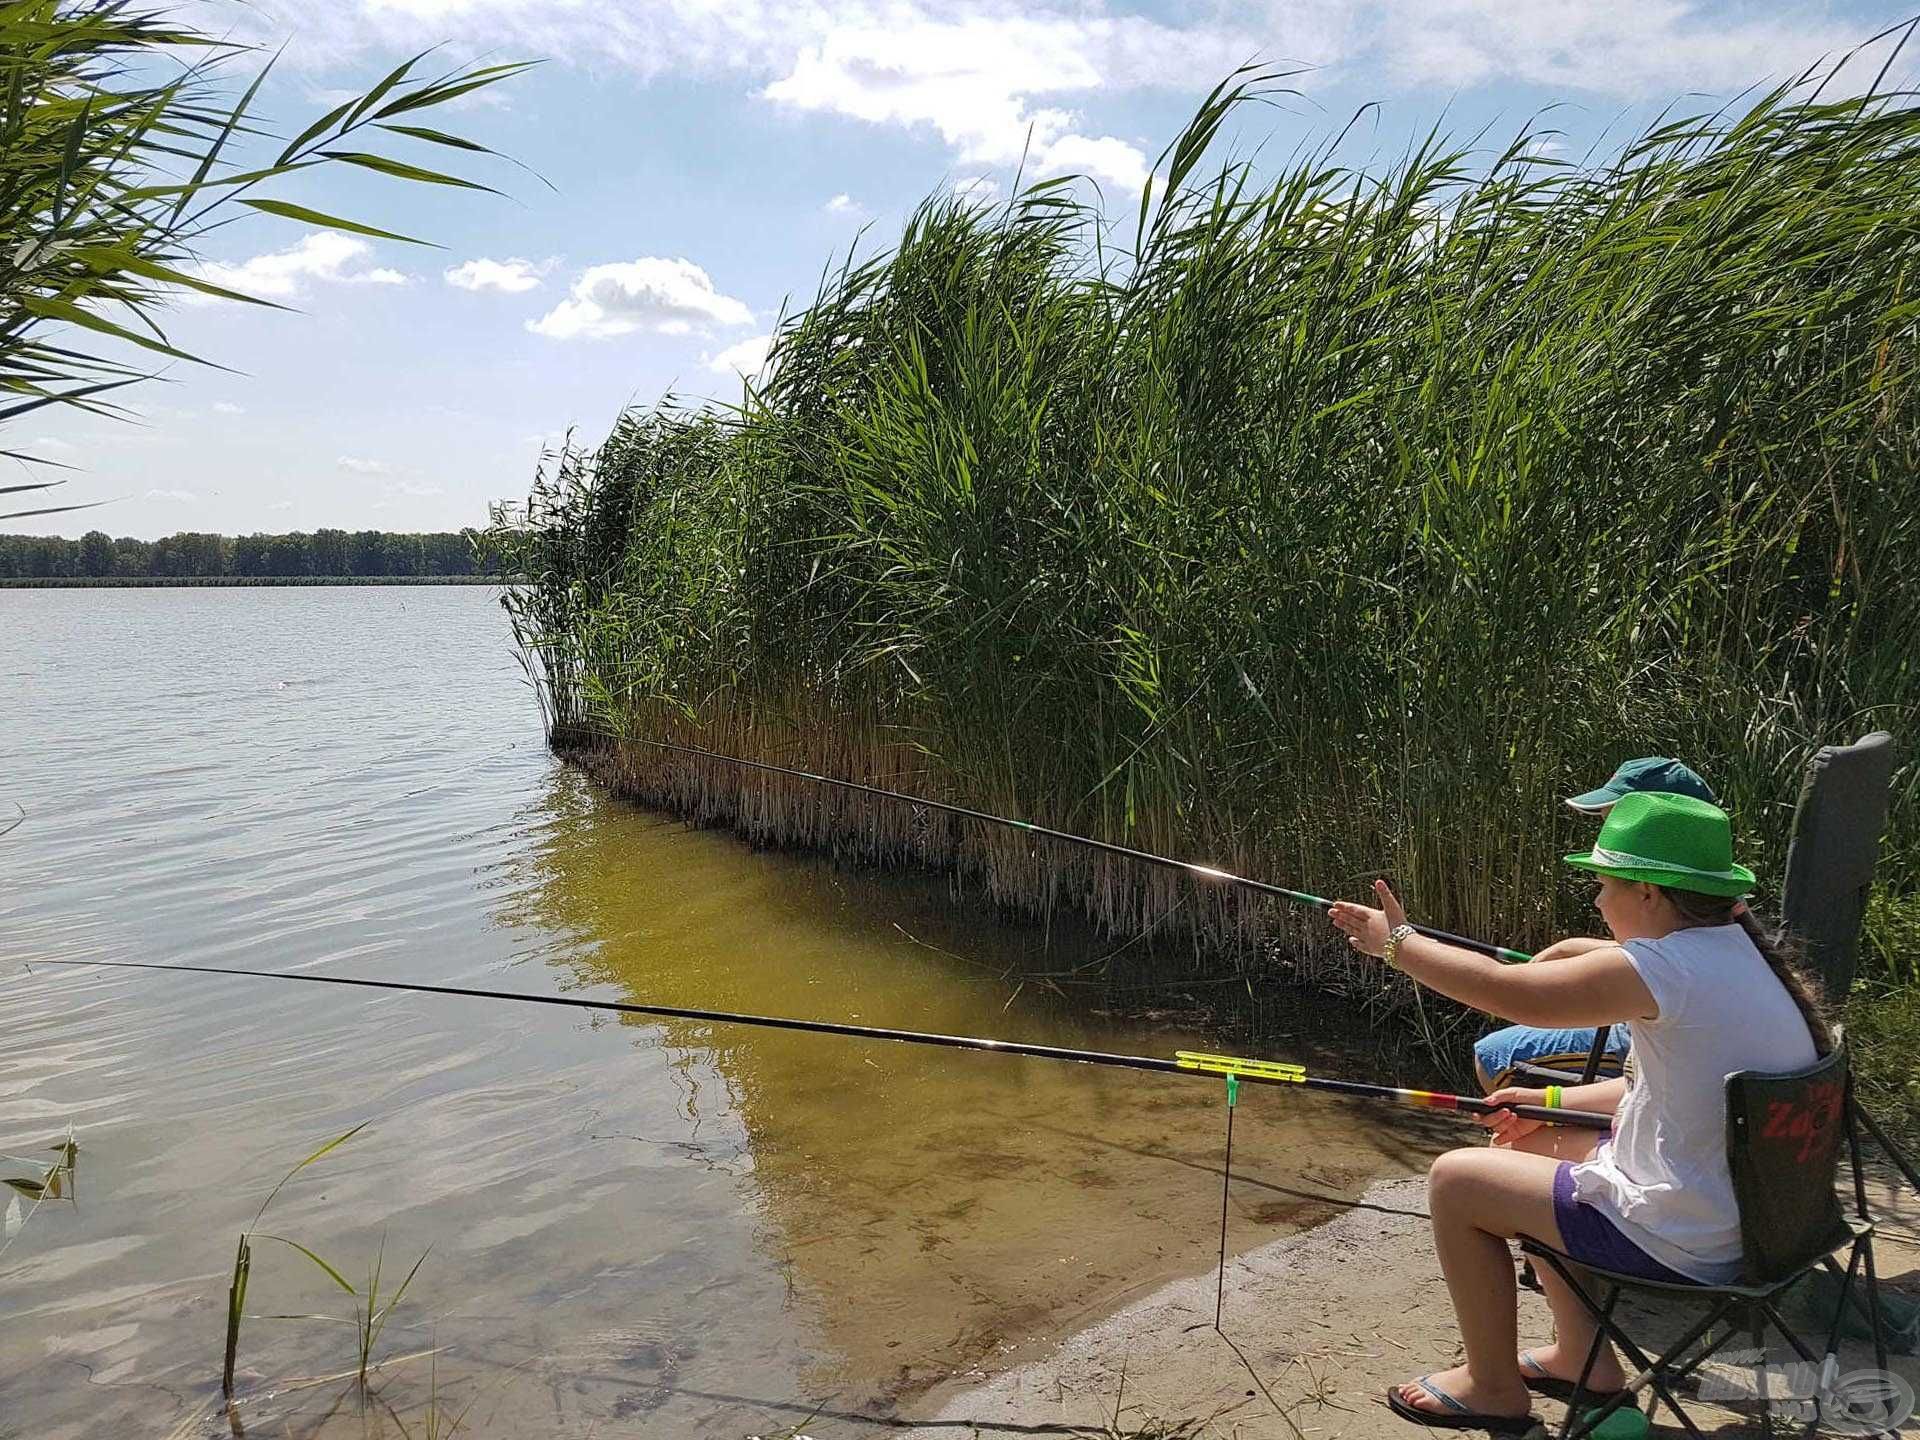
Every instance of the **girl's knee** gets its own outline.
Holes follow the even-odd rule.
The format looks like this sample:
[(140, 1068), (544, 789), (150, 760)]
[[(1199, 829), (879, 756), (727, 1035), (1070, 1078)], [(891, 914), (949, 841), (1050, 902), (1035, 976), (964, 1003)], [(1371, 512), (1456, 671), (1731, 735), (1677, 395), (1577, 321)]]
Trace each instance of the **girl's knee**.
[(1429, 1209), (1454, 1203), (1477, 1185), (1478, 1174), (1489, 1151), (1478, 1146), (1445, 1151), (1433, 1161), (1429, 1171)]

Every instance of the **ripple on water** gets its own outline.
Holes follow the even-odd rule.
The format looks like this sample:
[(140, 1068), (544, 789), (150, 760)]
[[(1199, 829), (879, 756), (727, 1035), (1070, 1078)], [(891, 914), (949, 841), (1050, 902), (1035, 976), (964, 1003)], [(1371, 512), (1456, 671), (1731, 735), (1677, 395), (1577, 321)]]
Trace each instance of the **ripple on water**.
[[(41, 1206), (0, 1259), (0, 1415), (23, 1435), (212, 1434), (227, 1280), (237, 1238), (286, 1170), (325, 1139), (371, 1123), (281, 1191), (266, 1220), (359, 1279), (385, 1246), (388, 1283), (432, 1249), (385, 1342), (389, 1354), (440, 1353), (386, 1374), (379, 1399), (416, 1432), (433, 1391), (477, 1403), (461, 1433), (474, 1439), (598, 1433), (739, 1436), (803, 1423), (815, 1410), (888, 1412), (949, 1373), (1007, 1354), (1058, 1317), (1095, 1313), (1154, 1277), (1211, 1265), (1218, 1211), (1217, 1091), (1113, 1072), (812, 1037), (231, 978), (19, 966), (51, 958), (179, 962), (590, 994), (1129, 1049), (1188, 1042), (1071, 1016), (1018, 976), (1084, 960), (1071, 934), (1007, 930), (953, 904), (943, 885), (869, 878), (746, 848), (603, 800), (548, 755), (499, 611), (485, 590), (0, 591), (0, 672), (10, 683), (8, 799), (29, 818), (0, 842), (0, 1152), (33, 1158), (73, 1125), (81, 1145), (71, 1193)], [(1235, 1243), (1255, 1243), (1297, 1211), (1260, 1186), (1311, 1154), (1353, 1183), (1420, 1158), (1389, 1130), (1365, 1136), (1311, 1095), (1243, 1101)], [(350, 1363), (343, 1327), (250, 1321), (241, 1338), (242, 1419), (259, 1433), (362, 1437), (367, 1420), (330, 1385), (291, 1387)], [(348, 1298), (288, 1247), (256, 1245), (249, 1309), (342, 1314)]]

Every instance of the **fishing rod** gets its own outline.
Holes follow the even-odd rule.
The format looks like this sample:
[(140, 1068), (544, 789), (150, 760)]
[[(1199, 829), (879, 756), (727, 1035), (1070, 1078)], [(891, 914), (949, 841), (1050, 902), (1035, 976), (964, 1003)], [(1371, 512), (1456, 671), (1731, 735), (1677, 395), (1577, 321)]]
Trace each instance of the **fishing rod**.
[(1177, 1075), (1221, 1075), (1236, 1083), (1282, 1084), (1417, 1107), (1454, 1110), (1477, 1116), (1503, 1111), (1553, 1124), (1596, 1129), (1611, 1129), (1612, 1116), (1599, 1113), (1491, 1102), (1475, 1097), (1312, 1076), (1297, 1064), (1183, 1051), (1169, 1059), (993, 1039), (630, 1002), (373, 979), (181, 964), (98, 960), (52, 960), (33, 963), (60, 966), (88, 966), (271, 979), (457, 997), (505, 1001), (876, 1040), (996, 1053)]
[[(1163, 868), (1181, 871), (1205, 880), (1241, 888), (1327, 911), (1335, 902), (1331, 899), (1230, 873), (1211, 866), (1175, 859), (1143, 850), (947, 802), (910, 795), (867, 784), (675, 742), (629, 736), (630, 742), (769, 773), (787, 776), (904, 803), (1076, 845)], [(1508, 962), (1528, 962), (1531, 954), (1424, 925), (1414, 925), (1416, 932), (1439, 941)]]

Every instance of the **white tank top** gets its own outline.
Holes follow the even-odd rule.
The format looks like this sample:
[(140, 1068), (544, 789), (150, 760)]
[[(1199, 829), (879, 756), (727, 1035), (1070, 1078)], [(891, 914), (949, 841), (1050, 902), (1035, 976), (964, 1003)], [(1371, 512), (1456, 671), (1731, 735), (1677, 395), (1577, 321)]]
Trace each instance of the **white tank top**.
[(1658, 940), (1627, 940), (1622, 947), (1655, 1000), (1659, 1014), (1654, 1021), (1633, 1017), (1629, 1088), (1618, 1110), (1611, 1141), (1573, 1171), (1576, 1197), (1602, 1211), (1626, 1237), (1668, 1268), (1710, 1284), (1738, 1280), (1743, 1270), (1740, 1231), (1725, 1147), (1725, 1079), (1739, 1070), (1782, 1072), (1805, 1068), (1818, 1057), (1798, 1006), (1738, 924), (1681, 929)]

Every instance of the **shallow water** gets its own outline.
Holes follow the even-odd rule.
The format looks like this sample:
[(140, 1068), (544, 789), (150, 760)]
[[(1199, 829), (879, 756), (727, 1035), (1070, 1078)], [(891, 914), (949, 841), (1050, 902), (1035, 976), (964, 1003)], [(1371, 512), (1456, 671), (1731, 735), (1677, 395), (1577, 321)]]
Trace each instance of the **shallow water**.
[[(857, 1434), (950, 1377), (994, 1365), (1170, 1276), (1209, 1268), (1219, 1242), (1221, 1093), (1209, 1082), (919, 1047), (230, 978), (23, 966), (46, 959), (133, 959), (387, 977), (736, 1009), (1161, 1054), (1218, 1037), (1101, 1018), (1045, 980), (1098, 954), (1087, 937), (998, 923), (930, 880), (865, 875), (745, 846), (609, 800), (550, 756), (490, 590), (374, 589), (0, 591), (0, 827), (16, 802), (26, 818), (0, 841), (0, 1150), (18, 1179), (72, 1126), (80, 1156), (61, 1197), (20, 1206), (0, 1268), (0, 1435), (420, 1435), (461, 1415), (461, 1436)], [(1251, 1091), (1237, 1119), (1231, 1243), (1246, 1247), (1332, 1213), (1323, 1202), (1421, 1162), (1418, 1133), (1311, 1094)], [(230, 1418), (215, 1405), (233, 1245), (278, 1177), (322, 1141), (364, 1121), (367, 1128), (288, 1185), (262, 1223), (361, 1280), (384, 1242), (387, 1287), (430, 1252), (381, 1339), (369, 1394), (350, 1384), (354, 1332), (338, 1321), (249, 1319), (240, 1338), (240, 1403)], [(290, 1247), (258, 1243), (248, 1311), (346, 1316), (353, 1301)]]

